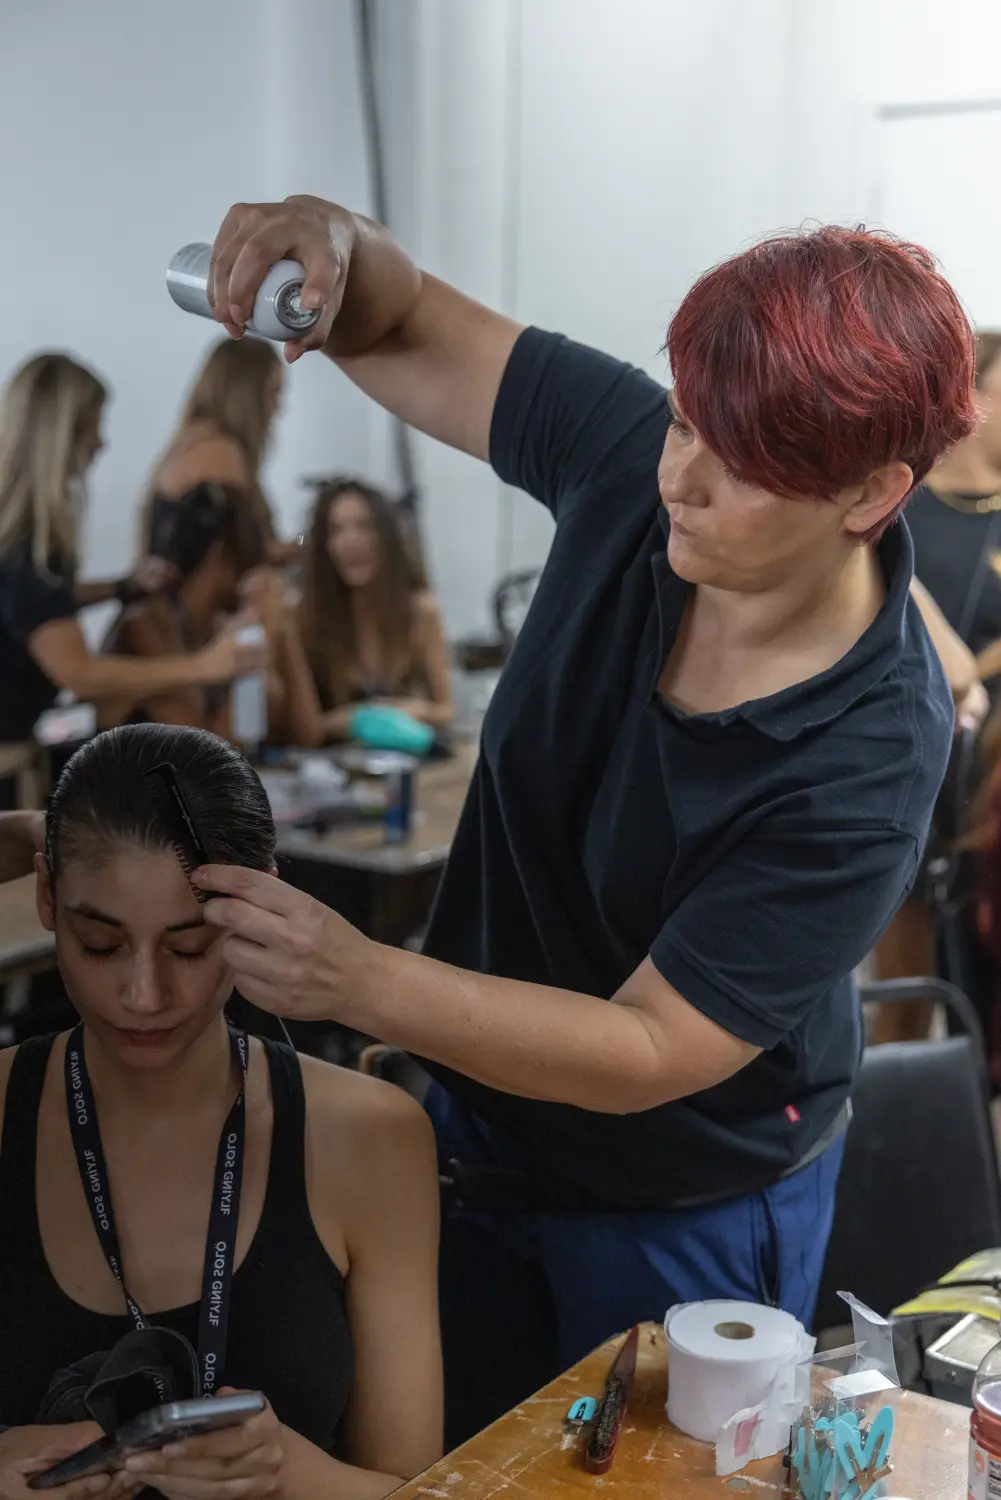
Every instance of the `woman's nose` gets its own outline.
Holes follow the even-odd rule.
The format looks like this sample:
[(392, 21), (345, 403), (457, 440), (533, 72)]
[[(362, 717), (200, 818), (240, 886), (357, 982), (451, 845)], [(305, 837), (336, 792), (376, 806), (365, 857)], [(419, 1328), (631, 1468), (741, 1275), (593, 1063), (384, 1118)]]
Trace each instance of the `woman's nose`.
[(128, 979), (122, 999), (126, 1009), (135, 1014), (152, 1015), (166, 1008), (167, 1002), (158, 970), (157, 955), (140, 950), (135, 955), (130, 966)]

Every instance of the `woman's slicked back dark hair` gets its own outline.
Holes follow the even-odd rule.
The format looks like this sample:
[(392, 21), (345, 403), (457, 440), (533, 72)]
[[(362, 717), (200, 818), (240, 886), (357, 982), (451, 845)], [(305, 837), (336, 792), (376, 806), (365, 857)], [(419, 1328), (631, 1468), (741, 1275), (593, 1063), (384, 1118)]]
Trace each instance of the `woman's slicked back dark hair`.
[(127, 843), (149, 852), (169, 851), (173, 846), (170, 806), (160, 788), (159, 778), (150, 778), (146, 773), (166, 761), (173, 767), (210, 861), (268, 871), (275, 863), (276, 832), (268, 797), (257, 774), (234, 746), (212, 734), (195, 728), (146, 723), (121, 727), (100, 734), (79, 749), (66, 766), (51, 797), (46, 818), (46, 856), (53, 878), (69, 859), (100, 864), (114, 846)]

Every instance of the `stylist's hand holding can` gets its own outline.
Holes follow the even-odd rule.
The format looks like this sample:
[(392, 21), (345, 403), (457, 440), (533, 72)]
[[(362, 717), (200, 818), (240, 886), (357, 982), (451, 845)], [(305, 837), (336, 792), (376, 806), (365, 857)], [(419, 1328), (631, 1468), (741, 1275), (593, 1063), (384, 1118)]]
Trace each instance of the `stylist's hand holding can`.
[[(323, 308), (323, 315), (306, 337), (285, 343), (285, 357), (290, 364), (308, 350), (325, 347), (341, 308), (357, 236), (364, 231), (363, 221), (345, 210), (315, 197), (297, 195), (275, 204), (237, 204), (228, 212), (213, 246), (208, 295), (216, 317), (234, 337), (241, 337), (254, 309), (255, 296), (270, 267), (284, 259), (300, 261), (306, 273), (300, 300), (305, 309)], [(338, 329), (338, 353), (351, 353), (350, 328)]]

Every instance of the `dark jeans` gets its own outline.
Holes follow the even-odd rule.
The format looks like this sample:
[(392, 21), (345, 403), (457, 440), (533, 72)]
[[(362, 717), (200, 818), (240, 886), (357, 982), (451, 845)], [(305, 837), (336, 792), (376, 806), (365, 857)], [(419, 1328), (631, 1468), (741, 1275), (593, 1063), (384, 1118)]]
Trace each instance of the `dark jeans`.
[[(451, 1449), (527, 1397), (609, 1337), (643, 1320), (661, 1321), (672, 1304), (709, 1298), (728, 1298), (781, 1306), (810, 1326), (833, 1216), (835, 1187), (843, 1153), (842, 1139), (801, 1171), (758, 1193), (703, 1207), (659, 1213), (575, 1214), (475, 1213), (446, 1203), (442, 1231), (440, 1282), (446, 1390), (446, 1446)], [(438, 1139), (440, 1161), (501, 1162), (487, 1126), (464, 1104), (434, 1084), (426, 1102)]]

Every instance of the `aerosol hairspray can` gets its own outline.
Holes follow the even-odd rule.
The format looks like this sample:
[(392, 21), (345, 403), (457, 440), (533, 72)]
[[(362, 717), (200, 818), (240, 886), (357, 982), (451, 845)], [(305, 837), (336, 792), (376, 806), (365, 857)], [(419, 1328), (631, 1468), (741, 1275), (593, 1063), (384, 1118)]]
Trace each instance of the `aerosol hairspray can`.
[[(322, 309), (306, 310), (301, 306), (300, 297), (305, 274), (304, 267), (296, 261), (282, 260), (269, 269), (256, 295), (252, 317), (246, 331), (280, 342), (303, 338), (320, 320)], [(166, 282), (169, 295), (182, 310), (209, 318), (214, 317), (207, 294), (212, 247), (208, 244), (192, 243), (178, 250), (168, 265)]]

